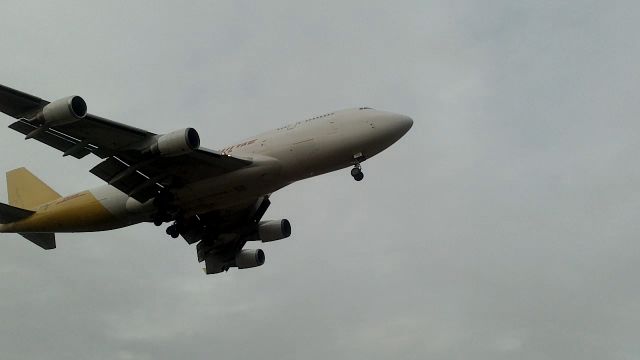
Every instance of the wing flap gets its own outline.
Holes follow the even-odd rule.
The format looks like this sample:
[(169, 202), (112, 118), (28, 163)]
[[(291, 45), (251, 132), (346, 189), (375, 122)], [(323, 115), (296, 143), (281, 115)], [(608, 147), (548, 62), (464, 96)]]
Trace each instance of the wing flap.
[(108, 183), (118, 174), (126, 171), (129, 167), (128, 165), (118, 159), (113, 157), (109, 157), (91, 169), (90, 172)]
[(114, 157), (110, 157), (94, 167), (89, 171), (116, 188), (143, 203), (155, 196), (162, 187), (157, 183), (162, 179), (157, 177), (153, 178), (144, 175), (138, 171), (136, 166), (131, 166), (127, 164), (119, 159)]
[[(41, 131), (34, 135), (32, 138), (36, 140), (59, 150), (64, 153), (80, 159), (92, 152), (83, 143), (56, 131), (50, 129)], [(25, 121), (16, 121), (8, 127), (25, 135), (33, 133), (38, 127), (31, 124)], [(79, 148), (76, 148), (77, 145), (83, 145)], [(74, 149), (75, 147), (75, 151), (69, 152)]]
[(188, 154), (172, 157), (146, 157), (137, 158), (125, 153), (121, 156), (108, 158), (89, 171), (106, 182), (139, 201), (144, 202), (154, 197), (164, 188), (180, 187), (186, 184), (232, 171), (250, 165), (251, 161), (224, 155), (212, 150), (204, 149), (199, 149)]

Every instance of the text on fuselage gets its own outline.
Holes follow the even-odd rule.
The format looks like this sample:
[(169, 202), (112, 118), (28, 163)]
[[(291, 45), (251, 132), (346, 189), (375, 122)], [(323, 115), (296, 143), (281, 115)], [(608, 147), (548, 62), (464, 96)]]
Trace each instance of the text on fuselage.
[(248, 141), (238, 144), (230, 146), (221, 150), (222, 153), (226, 154), (238, 149), (252, 144), (256, 142), (257, 140), (258, 139), (255, 139)]

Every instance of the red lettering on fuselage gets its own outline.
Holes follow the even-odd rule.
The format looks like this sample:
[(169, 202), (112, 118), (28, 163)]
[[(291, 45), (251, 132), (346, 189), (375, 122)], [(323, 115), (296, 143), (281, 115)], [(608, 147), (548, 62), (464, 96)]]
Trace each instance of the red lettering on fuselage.
[(238, 144), (230, 146), (221, 150), (222, 153), (225, 154), (232, 152), (232, 151), (245, 146), (250, 145), (256, 142), (257, 140), (258, 139), (255, 139), (248, 141)]

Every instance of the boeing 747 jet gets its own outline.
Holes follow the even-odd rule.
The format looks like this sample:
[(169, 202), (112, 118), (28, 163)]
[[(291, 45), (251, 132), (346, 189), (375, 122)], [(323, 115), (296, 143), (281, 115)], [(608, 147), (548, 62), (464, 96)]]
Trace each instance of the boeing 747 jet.
[(412, 127), (413, 121), (407, 116), (364, 107), (338, 111), (284, 126), (246, 139), (216, 151), (200, 147), (200, 134), (194, 128), (184, 128), (165, 134), (157, 134), (87, 113), (87, 104), (80, 96), (70, 96), (52, 102), (0, 85), (0, 111), (16, 119), (8, 127), (26, 136), (58, 150), (64, 155), (79, 159), (91, 154), (102, 160), (89, 171), (104, 181), (105, 185), (63, 197), (23, 167), (7, 172), (8, 204), (0, 204), (0, 233), (17, 233), (44, 249), (56, 248), (55, 233), (104, 231), (150, 221), (159, 226), (170, 223), (165, 232), (173, 238), (182, 237), (189, 244), (196, 244), (198, 262), (205, 262), (206, 274), (219, 273), (233, 267), (244, 269), (262, 265), (266, 258), (261, 249), (243, 249), (248, 241), (270, 242), (290, 237), (291, 226), (288, 220), (263, 220), (272, 193), (299, 180), (350, 167), (353, 178), (357, 181), (364, 179), (361, 164), (396, 142)]

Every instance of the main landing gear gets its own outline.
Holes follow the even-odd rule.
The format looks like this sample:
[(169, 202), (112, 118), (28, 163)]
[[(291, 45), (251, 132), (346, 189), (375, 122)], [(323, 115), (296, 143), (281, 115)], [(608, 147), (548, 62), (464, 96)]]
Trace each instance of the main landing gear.
[(167, 234), (173, 238), (178, 238), (180, 234), (180, 230), (178, 226), (177, 222), (167, 227), (166, 232)]
[(158, 210), (154, 216), (153, 221), (154, 225), (159, 226), (166, 222), (170, 221), (175, 218), (175, 207), (171, 205), (174, 198), (173, 194), (165, 192), (161, 192), (154, 198), (153, 203)]
[[(177, 238), (180, 234), (180, 229), (177, 222), (174, 222), (173, 224), (168, 227), (167, 227), (166, 231), (167, 235), (171, 236), (173, 238)], [(159, 226), (160, 226), (165, 222), (165, 218), (161, 217), (157, 217), (153, 219), (154, 225)], [(170, 221), (167, 218), (166, 221)]]
[(351, 175), (356, 181), (360, 181), (363, 180), (364, 176), (361, 165), (360, 163), (365, 160), (365, 158), (362, 153), (358, 153), (353, 156), (354, 162), (354, 167), (351, 171)]

